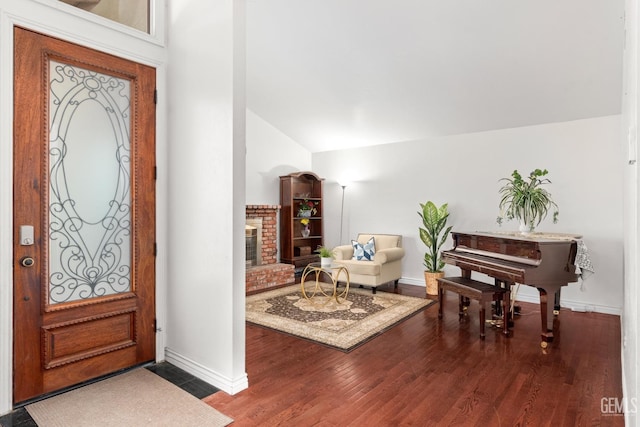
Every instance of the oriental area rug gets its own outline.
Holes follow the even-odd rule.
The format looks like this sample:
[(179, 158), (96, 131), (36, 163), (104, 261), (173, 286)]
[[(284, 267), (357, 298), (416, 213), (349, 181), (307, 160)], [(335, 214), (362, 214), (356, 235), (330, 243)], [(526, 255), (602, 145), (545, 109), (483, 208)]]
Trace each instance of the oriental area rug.
[(233, 420), (210, 406), (201, 400), (145, 368), (138, 368), (133, 370), (26, 406), (28, 412), (39, 427), (148, 426), (220, 427), (230, 425)]
[[(247, 322), (269, 328), (319, 343), (346, 352), (352, 350), (435, 302), (431, 300), (383, 292), (373, 293), (368, 289), (349, 289), (347, 298), (337, 303), (335, 299), (316, 294), (313, 298), (307, 299), (302, 294), (300, 284), (248, 296), (246, 300), (246, 318)], [(330, 288), (331, 284), (326, 283), (324, 287)]]

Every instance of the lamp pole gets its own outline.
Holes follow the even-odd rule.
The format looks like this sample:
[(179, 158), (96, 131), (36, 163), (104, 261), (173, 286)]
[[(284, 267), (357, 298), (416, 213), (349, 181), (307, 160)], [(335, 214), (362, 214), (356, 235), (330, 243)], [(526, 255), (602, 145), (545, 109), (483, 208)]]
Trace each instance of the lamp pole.
[(342, 191), (342, 201), (341, 206), (340, 225), (340, 235), (339, 244), (342, 245), (343, 222), (344, 202), (344, 198), (346, 185), (341, 185)]

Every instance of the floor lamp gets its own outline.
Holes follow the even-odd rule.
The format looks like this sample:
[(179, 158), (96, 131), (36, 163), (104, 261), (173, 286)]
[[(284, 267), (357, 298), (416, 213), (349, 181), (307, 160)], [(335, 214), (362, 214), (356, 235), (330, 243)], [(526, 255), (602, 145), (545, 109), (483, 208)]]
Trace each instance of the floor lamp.
[(344, 201), (345, 191), (346, 185), (341, 185), (342, 191), (342, 201), (341, 205), (340, 224), (340, 235), (339, 242), (340, 246), (342, 244), (343, 228), (343, 221), (344, 205)]

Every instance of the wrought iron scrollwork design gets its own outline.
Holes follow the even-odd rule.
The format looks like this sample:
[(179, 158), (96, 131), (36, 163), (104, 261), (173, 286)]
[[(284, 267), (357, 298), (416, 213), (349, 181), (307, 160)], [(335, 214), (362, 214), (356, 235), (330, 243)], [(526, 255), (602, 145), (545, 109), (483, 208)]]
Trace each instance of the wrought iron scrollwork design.
[[(51, 61), (50, 70), (50, 116), (49, 173), (50, 184), (49, 201), (49, 250), (50, 254), (49, 289), (49, 302), (53, 304), (110, 295), (129, 291), (131, 286), (131, 200), (129, 115), (130, 89), (126, 80), (69, 65)], [(92, 103), (101, 107), (108, 118), (114, 136), (113, 155), (116, 160), (108, 159), (117, 165), (117, 183), (113, 184), (114, 191), (104, 198), (106, 205), (97, 207), (99, 214), (96, 218), (89, 218), (78, 209), (79, 200), (74, 199), (67, 163), (70, 147), (67, 140), (70, 124), (74, 122), (74, 116), (83, 103)], [(97, 143), (91, 139), (79, 141), (83, 144)]]

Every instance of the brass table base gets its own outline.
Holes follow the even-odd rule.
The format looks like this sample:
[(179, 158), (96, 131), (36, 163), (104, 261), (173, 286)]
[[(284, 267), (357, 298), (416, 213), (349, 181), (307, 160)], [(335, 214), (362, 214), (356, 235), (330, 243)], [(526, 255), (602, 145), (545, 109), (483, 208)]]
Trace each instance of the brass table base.
[[(306, 299), (310, 300), (315, 296), (320, 294), (328, 298), (325, 303), (333, 299), (339, 304), (347, 298), (349, 287), (349, 272), (343, 265), (335, 264), (328, 266), (323, 266), (319, 263), (312, 263), (307, 265), (303, 271), (301, 278), (301, 292)], [(332, 287), (331, 291), (322, 288), (320, 279), (323, 274), (329, 277), (331, 281)], [(305, 282), (308, 276), (315, 275), (315, 285), (310, 290), (305, 289)], [(338, 283), (342, 274), (345, 278), (345, 286), (344, 290), (338, 290)]]

